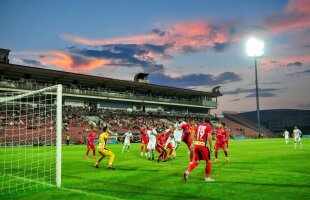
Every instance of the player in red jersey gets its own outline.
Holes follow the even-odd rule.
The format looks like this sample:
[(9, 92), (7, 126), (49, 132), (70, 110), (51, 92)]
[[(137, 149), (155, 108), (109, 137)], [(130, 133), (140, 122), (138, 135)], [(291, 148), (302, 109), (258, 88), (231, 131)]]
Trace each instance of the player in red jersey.
[(159, 154), (158, 157), (158, 161), (159, 163), (160, 159), (163, 161), (165, 161), (166, 157), (167, 153), (166, 155), (165, 144), (167, 140), (166, 136), (165, 138), (165, 134), (164, 132), (162, 133), (157, 136), (156, 145), (156, 150), (157, 150)]
[(148, 140), (147, 133), (147, 129), (145, 125), (144, 125), (142, 129), (140, 130), (141, 140), (141, 155), (142, 157), (144, 153), (147, 157), (147, 151), (146, 153), (147, 149)]
[(92, 126), (90, 127), (90, 131), (87, 135), (87, 150), (85, 156), (86, 159), (89, 159), (88, 155), (90, 150), (92, 149), (93, 151), (93, 157), (96, 158), (96, 150), (95, 146), (94, 141), (96, 137), (96, 131), (95, 133), (96, 129)]
[[(184, 172), (184, 180), (187, 181), (189, 177), (189, 173), (196, 167), (198, 166), (200, 160), (205, 160), (206, 162), (206, 166), (205, 170), (206, 174), (205, 180), (206, 182), (213, 181), (215, 181), (214, 180), (210, 178), (211, 167), (210, 152), (212, 148), (212, 127), (210, 124), (210, 117), (206, 116), (204, 119), (202, 124), (196, 126), (195, 131), (193, 151), (194, 151), (194, 161), (193, 163), (189, 165), (188, 169)], [(207, 144), (209, 144), (210, 150), (208, 149)]]
[(192, 141), (191, 126), (196, 124), (194, 119), (190, 119), (189, 122), (189, 124), (184, 121), (180, 118), (179, 117), (178, 121), (180, 125), (179, 128), (183, 130), (182, 139), (183, 142), (186, 143), (187, 146), (189, 151), (190, 157), (190, 163), (194, 162), (193, 161), (193, 154), (192, 145)]
[(221, 123), (219, 128), (216, 131), (216, 138), (217, 138), (215, 146), (215, 162), (219, 161), (218, 160), (218, 151), (219, 149), (223, 149), (224, 152), (226, 157), (226, 161), (227, 163), (229, 161), (228, 156), (228, 152), (227, 147), (229, 139), (229, 136), (227, 130), (225, 128), (225, 123)]
[(165, 136), (167, 139), (165, 146), (165, 149), (167, 153), (167, 149), (171, 149), (170, 150), (167, 156), (168, 156), (168, 160), (171, 160), (171, 155), (172, 155), (174, 151), (174, 147), (175, 143), (173, 135), (174, 130), (173, 126), (169, 126), (169, 130), (168, 128), (165, 132)]

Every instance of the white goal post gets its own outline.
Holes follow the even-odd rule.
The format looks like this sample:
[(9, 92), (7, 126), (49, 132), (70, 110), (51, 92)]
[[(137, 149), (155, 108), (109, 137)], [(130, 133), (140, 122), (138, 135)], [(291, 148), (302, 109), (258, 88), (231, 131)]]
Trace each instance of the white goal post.
[(53, 86), (34, 91), (10, 92), (0, 92), (0, 194), (5, 194), (11, 192), (28, 189), (50, 186), (54, 186), (61, 187), (62, 133), (62, 84)]

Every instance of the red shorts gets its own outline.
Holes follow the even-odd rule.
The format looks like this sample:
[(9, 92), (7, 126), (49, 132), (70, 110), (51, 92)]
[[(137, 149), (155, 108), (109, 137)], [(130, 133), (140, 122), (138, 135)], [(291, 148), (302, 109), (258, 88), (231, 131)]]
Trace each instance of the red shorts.
[(190, 133), (184, 133), (182, 136), (182, 140), (185, 144), (186, 142), (186, 144), (188, 148), (189, 150), (192, 144), (191, 138), (190, 137)]
[(93, 143), (88, 143), (87, 147), (89, 148), (87, 149), (95, 149), (95, 144)]
[(141, 139), (141, 143), (147, 145), (148, 143), (148, 138), (146, 137), (142, 137)]
[(215, 146), (215, 150), (223, 149), (227, 148), (227, 145), (225, 141), (218, 141), (217, 139)]
[(209, 150), (206, 146), (194, 145), (194, 153), (193, 155), (194, 161), (204, 160), (209, 161), (210, 159), (210, 154)]
[(156, 147), (156, 151), (161, 152), (165, 149), (164, 148), (157, 146)]
[(167, 146), (167, 148), (172, 149), (173, 147), (171, 143), (170, 142)]

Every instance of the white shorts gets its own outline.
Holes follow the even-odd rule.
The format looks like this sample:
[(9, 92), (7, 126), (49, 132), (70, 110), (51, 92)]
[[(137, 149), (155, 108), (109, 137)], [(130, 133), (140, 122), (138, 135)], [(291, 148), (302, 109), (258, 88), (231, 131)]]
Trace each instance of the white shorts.
[(177, 142), (181, 143), (182, 137), (182, 132), (176, 131), (174, 133), (174, 138), (175, 142)]
[(126, 141), (125, 139), (124, 144), (124, 145), (128, 145), (129, 146), (130, 145), (130, 141)]
[(294, 141), (297, 142), (301, 142), (301, 137), (299, 136), (295, 136)]
[(285, 137), (285, 139), (289, 139), (289, 137)]
[(150, 150), (155, 150), (155, 148), (156, 144), (151, 142), (149, 142), (147, 146), (147, 149)]

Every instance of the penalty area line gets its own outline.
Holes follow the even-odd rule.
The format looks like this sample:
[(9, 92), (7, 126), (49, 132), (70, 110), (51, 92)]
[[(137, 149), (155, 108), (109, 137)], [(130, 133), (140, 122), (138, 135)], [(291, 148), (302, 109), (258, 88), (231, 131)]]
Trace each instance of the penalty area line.
[(123, 200), (125, 199), (121, 199), (116, 197), (104, 195), (97, 193), (92, 193), (81, 190), (69, 188), (61, 187), (59, 189), (67, 190), (70, 191), (83, 194), (87, 194), (93, 196), (99, 197), (103, 197), (107, 199), (119, 200)]
[[(5, 176), (9, 176), (19, 180), (23, 180), (24, 181), (36, 183), (42, 185), (48, 186), (50, 188), (57, 188), (61, 190), (65, 190), (77, 193), (79, 193), (94, 196), (103, 198), (102, 197), (106, 198), (104, 199), (122, 200), (124, 200), (116, 197), (110, 196), (109, 196), (97, 193), (92, 193), (81, 190), (69, 188), (63, 187), (59, 187), (59, 188), (54, 185), (49, 183), (43, 182), (36, 180), (28, 179), (30, 178), (20, 177), (15, 175), (9, 174), (5, 174)], [(27, 187), (23, 187), (23, 189), (21, 190), (26, 191), (29, 187), (29, 189), (33, 186), (29, 186)], [(13, 186), (10, 188), (14, 188), (14, 186)], [(11, 190), (10, 194), (12, 192)], [(0, 194), (2, 194), (1, 192)]]

